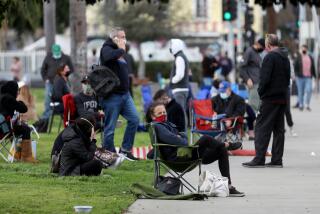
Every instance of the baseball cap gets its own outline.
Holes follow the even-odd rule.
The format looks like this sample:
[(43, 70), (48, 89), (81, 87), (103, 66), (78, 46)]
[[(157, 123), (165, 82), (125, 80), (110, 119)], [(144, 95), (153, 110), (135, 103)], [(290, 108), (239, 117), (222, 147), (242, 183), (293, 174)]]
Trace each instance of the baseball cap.
[(61, 55), (61, 49), (60, 45), (56, 44), (53, 44), (51, 50), (52, 50), (53, 58), (57, 59), (61, 58), (62, 53)]
[(219, 91), (220, 93), (224, 93), (228, 90), (227, 89), (231, 87), (231, 84), (227, 81), (222, 81), (219, 85)]
[(82, 78), (81, 83), (88, 82), (89, 82), (89, 78), (88, 75), (86, 75)]

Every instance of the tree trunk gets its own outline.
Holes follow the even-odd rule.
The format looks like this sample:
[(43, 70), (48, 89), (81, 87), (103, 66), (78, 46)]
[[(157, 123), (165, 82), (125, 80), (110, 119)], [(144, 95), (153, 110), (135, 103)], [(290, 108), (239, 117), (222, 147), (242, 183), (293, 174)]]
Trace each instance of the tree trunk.
[(269, 33), (276, 34), (277, 26), (277, 15), (275, 11), (274, 10), (273, 6), (269, 6), (268, 8), (267, 6), (267, 20), (268, 32), (266, 33)]
[(45, 1), (43, 2), (44, 22), (44, 29), (46, 44), (46, 52), (51, 52), (51, 48), (54, 43), (55, 43), (56, 27), (56, 0), (51, 0), (49, 1)]
[(7, 18), (4, 18), (2, 21), (1, 27), (0, 30), (0, 50), (7, 50), (7, 38), (8, 26), (8, 22)]
[(70, 15), (71, 47), (71, 58), (74, 65), (74, 73), (70, 76), (71, 88), (73, 93), (77, 93), (81, 91), (81, 82), (80, 84), (81, 77), (87, 74), (87, 34), (86, 11), (86, 5), (85, 1), (69, 0)]
[(145, 78), (145, 63), (143, 57), (141, 46), (141, 43), (138, 43), (138, 49), (139, 61), (138, 74), (138, 78)]

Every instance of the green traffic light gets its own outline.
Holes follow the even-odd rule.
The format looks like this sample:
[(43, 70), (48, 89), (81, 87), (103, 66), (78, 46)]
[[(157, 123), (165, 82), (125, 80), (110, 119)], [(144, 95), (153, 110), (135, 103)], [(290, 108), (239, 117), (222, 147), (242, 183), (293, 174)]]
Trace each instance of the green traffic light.
[(300, 27), (301, 25), (301, 21), (299, 21), (301, 20), (297, 21), (296, 25), (297, 23), (297, 27)]
[(231, 13), (228, 11), (229, 12), (225, 12), (223, 16), (225, 21), (226, 20), (228, 20), (226, 21), (231, 20)]

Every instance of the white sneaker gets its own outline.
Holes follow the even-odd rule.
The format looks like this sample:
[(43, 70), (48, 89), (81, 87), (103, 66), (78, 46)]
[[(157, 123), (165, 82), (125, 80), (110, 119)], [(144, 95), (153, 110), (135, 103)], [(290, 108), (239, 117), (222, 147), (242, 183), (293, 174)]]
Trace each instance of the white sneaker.
[(290, 133), (292, 137), (297, 137), (299, 135), (292, 129), (294, 128), (290, 127)]

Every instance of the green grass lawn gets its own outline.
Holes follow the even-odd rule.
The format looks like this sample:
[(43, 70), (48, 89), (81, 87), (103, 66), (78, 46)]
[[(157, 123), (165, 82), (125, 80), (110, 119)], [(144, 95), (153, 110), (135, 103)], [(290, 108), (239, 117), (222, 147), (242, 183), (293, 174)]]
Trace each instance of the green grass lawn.
[[(50, 154), (53, 142), (57, 134), (57, 119), (54, 128), (51, 134), (41, 134), (37, 148), (37, 159), (41, 162), (38, 164), (16, 163), (10, 164), (0, 161), (0, 213), (72, 213), (74, 205), (90, 205), (94, 207), (91, 213), (121, 213), (128, 208), (128, 206), (134, 202), (135, 198), (129, 191), (130, 185), (135, 182), (140, 182), (148, 184), (152, 184), (153, 168), (153, 162), (149, 161), (139, 161), (133, 162), (125, 161), (117, 170), (104, 169), (102, 175), (98, 177), (58, 177), (54, 174), (49, 173), (50, 165)], [(43, 93), (44, 89), (33, 89), (32, 92), (36, 99), (37, 112), (40, 116), (43, 110)], [(147, 133), (137, 133), (134, 146), (149, 145), (149, 138)], [(121, 145), (125, 124), (117, 129), (115, 135), (115, 145)], [(139, 112), (141, 99), (136, 92), (135, 102)]]

